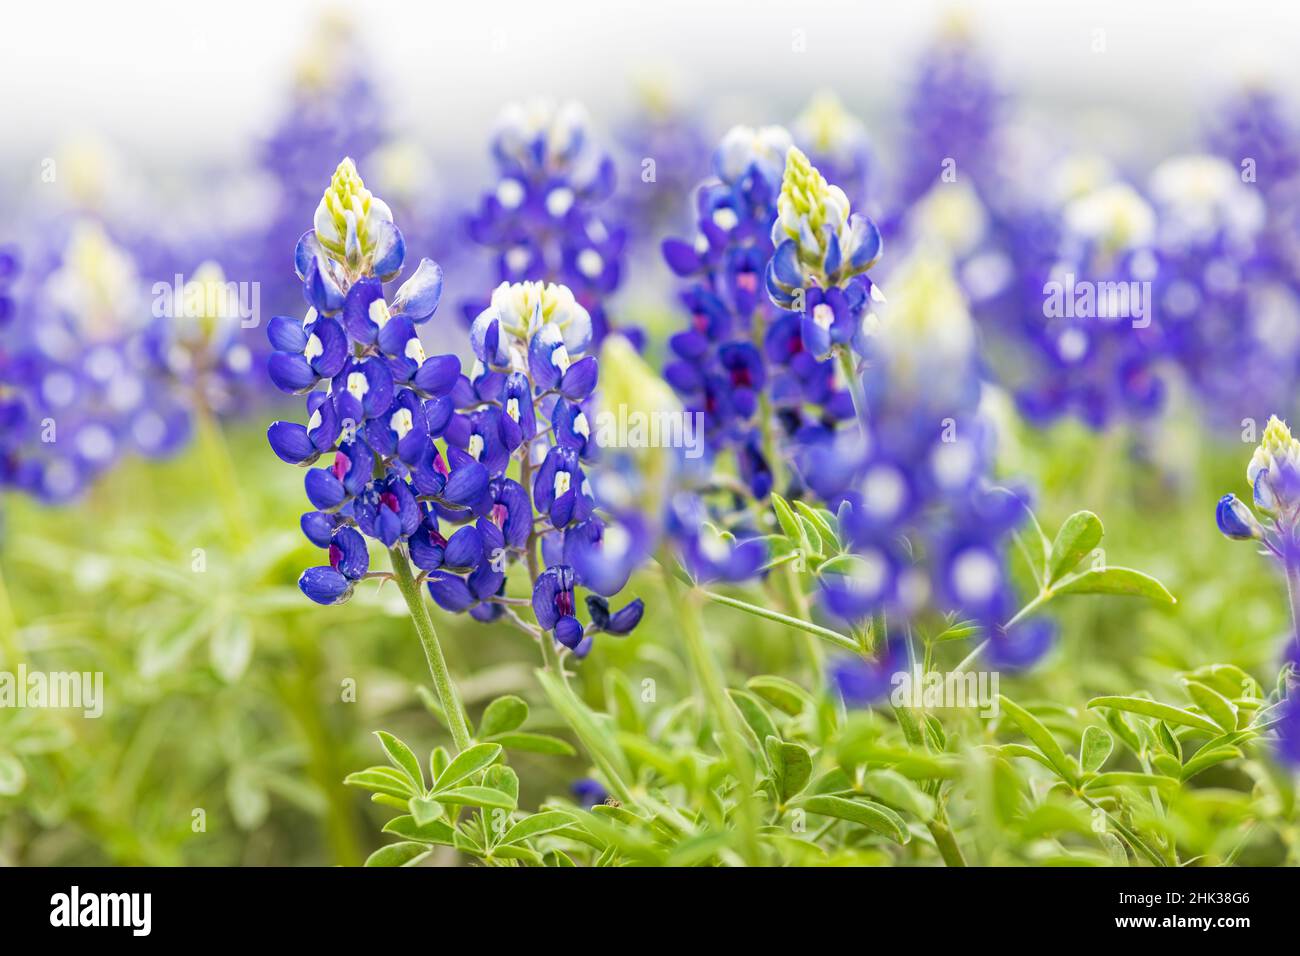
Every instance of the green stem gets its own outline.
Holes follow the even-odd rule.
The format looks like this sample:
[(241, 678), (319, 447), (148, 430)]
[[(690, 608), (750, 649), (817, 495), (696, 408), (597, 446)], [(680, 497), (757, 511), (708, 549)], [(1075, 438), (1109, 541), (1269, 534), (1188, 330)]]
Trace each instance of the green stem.
[(472, 741), (459, 695), (452, 679), (427, 607), (413, 576), (407, 556), (399, 545), (390, 549), (390, 557), (396, 582), (404, 598), (422, 645), (438, 697), (444, 712), (457, 751), (463, 751), (471, 745)]
[(1291, 612), (1292, 622), (1292, 633), (1300, 644), (1300, 569), (1293, 560), (1288, 559), (1285, 568), (1289, 607)]
[(862, 652), (858, 643), (848, 636), (805, 620), (752, 604), (739, 599), (700, 588), (697, 593), (709, 601), (731, 607), (818, 637), (840, 648), (856, 654)]
[(926, 824), (934, 840), (936, 847), (945, 863), (948, 867), (966, 867), (967, 863), (951, 829), (946, 816), (946, 812), (941, 808), (936, 810), (936, 816)]
[(664, 577), (672, 605), (681, 611), (680, 620), (690, 659), (704, 695), (721, 735), (721, 745), (737, 781), (736, 811), (744, 847), (743, 856), (750, 865), (761, 864), (762, 858), (757, 834), (759, 821), (753, 802), (756, 774), (754, 763), (748, 750), (743, 743), (744, 737), (737, 712), (727, 696), (722, 671), (706, 643), (700, 611), (692, 596), (683, 594), (680, 584), (664, 563)]
[(200, 448), (206, 470), (222, 508), (236, 551), (242, 551), (252, 540), (247, 514), (240, 489), (235, 477), (238, 471), (218, 420), (203, 403), (198, 402), (195, 416)]
[[(794, 618), (809, 623), (812, 615), (807, 595), (803, 590), (799, 574), (793, 565), (787, 564), (783, 568), (783, 574), (790, 598)], [(814, 686), (820, 682), (825, 671), (825, 658), (821, 646), (811, 633), (804, 629), (803, 636), (806, 652), (812, 667)]]

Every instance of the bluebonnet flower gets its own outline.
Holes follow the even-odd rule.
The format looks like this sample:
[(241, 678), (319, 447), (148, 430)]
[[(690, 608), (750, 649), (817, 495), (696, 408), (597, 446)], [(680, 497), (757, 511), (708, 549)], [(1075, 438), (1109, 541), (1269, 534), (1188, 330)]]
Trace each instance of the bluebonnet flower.
[(327, 546), (329, 565), (310, 568), (305, 571), (300, 580), (300, 586), (306, 595), (319, 604), (335, 604), (344, 602), (351, 596), (355, 582), (364, 577), (369, 567), (368, 549), (362, 536), (353, 527), (343, 526), (334, 531)]
[[(562, 104), (540, 99), (506, 108), (499, 121), (491, 144), (500, 177), (493, 191), (483, 197), (479, 210), (466, 221), (471, 239), (497, 252), (499, 277), (506, 282), (539, 281), (561, 284), (571, 289), (588, 313), (597, 344), (611, 330), (605, 302), (621, 283), (626, 230), (603, 215), (600, 208), (615, 190), (614, 160), (597, 142), (584, 109), (573, 101)], [(482, 303), (467, 304), (467, 315), (478, 311)]]
[(897, 184), (899, 210), (909, 208), (935, 185), (946, 171), (955, 171), (959, 181), (967, 176), (977, 184), (991, 182), (1001, 157), (997, 140), (1005, 113), (1006, 97), (993, 75), (991, 61), (975, 40), (968, 25), (952, 21), (920, 56), (904, 105), (904, 137), (899, 153), (907, 162)]
[(615, 131), (623, 156), (619, 165), (634, 172), (629, 176), (620, 176), (614, 201), (618, 204), (622, 220), (627, 223), (631, 239), (641, 242), (658, 239), (666, 226), (680, 214), (681, 197), (689, 194), (699, 180), (699, 171), (708, 160), (710, 144), (699, 116), (679, 99), (657, 76), (637, 86), (637, 107)]
[[(1246, 478), (1252, 489), (1253, 508), (1233, 494), (1225, 494), (1217, 503), (1215, 517), (1220, 531), (1230, 539), (1256, 542), (1261, 552), (1276, 561), (1287, 579), (1288, 593), (1292, 595), (1292, 640), (1285, 655), (1287, 668), (1294, 668), (1300, 659), (1300, 620), (1295, 620), (1294, 593), (1300, 582), (1300, 443), (1281, 419), (1272, 415), (1247, 467)], [(1292, 670), (1286, 676), (1287, 695), (1279, 705), (1278, 758), (1292, 766), (1300, 765), (1300, 707)]]
[(2, 480), (8, 485), (52, 503), (74, 499), (125, 455), (135, 453), (157, 458), (176, 450), (189, 434), (190, 418), (185, 399), (174, 387), (174, 382), (151, 359), (143, 331), (149, 308), (133, 257), (93, 220), (76, 220), (66, 229), (52, 228), (49, 247), (35, 247), (21, 278), (21, 293), (4, 301), (21, 306), (0, 329), (0, 390), (3, 394), (5, 428)]
[(609, 799), (610, 795), (604, 786), (592, 778), (581, 778), (574, 781), (570, 788), (575, 800), (580, 804), (588, 807), (603, 804)]
[(1254, 509), (1264, 516), (1262, 522), (1246, 503), (1232, 494), (1223, 495), (1216, 507), (1216, 521), (1222, 533), (1231, 539), (1256, 541), (1289, 570), (1300, 563), (1300, 527), (1295, 518), (1300, 503), (1300, 442), (1295, 439), (1286, 423), (1272, 415), (1247, 467), (1246, 478), (1251, 488)]
[(788, 151), (778, 204), (778, 216), (771, 229), (775, 251), (766, 269), (766, 291), (778, 307), (800, 313), (804, 347), (817, 358), (827, 358), (837, 346), (842, 350), (857, 346), (862, 323), (872, 300), (873, 285), (866, 273), (881, 256), (883, 241), (876, 224), (863, 215), (851, 213), (847, 197), (841, 188), (831, 185), (796, 147)]
[(1163, 407), (1166, 385), (1158, 366), (1165, 351), (1161, 323), (1154, 320), (1151, 293), (1160, 265), (1156, 255), (1157, 221), (1153, 207), (1135, 188), (1121, 181), (1105, 180), (1090, 186), (1060, 206), (1047, 209), (1041, 234), (1019, 245), (1014, 256), (1015, 286), (1006, 309), (1014, 326), (1015, 356), (998, 370), (999, 377), (1014, 394), (1021, 412), (1034, 424), (1046, 424), (1067, 416), (1074, 416), (1096, 430), (1118, 421), (1140, 421), (1154, 417)]
[(1168, 159), (1153, 172), (1149, 191), (1159, 217), (1155, 249), (1159, 264), (1153, 296), (1159, 319), (1162, 350), (1177, 361), (1212, 423), (1236, 431), (1243, 419), (1258, 415), (1260, 409), (1288, 407), (1300, 376), (1300, 343), (1283, 331), (1300, 318), (1300, 300), (1272, 256), (1273, 249), (1265, 235), (1267, 210), (1256, 188), (1242, 182), (1236, 169), (1225, 161), (1205, 154)]
[(848, 658), (839, 660), (831, 665), (828, 676), (831, 685), (849, 707), (864, 708), (887, 698), (894, 687), (895, 675), (908, 669), (903, 639), (893, 635), (885, 641), (883, 647), (874, 659)]
[(1008, 537), (1026, 516), (1024, 492), (995, 486), (991, 479), (993, 431), (979, 409), (980, 388), (974, 324), (959, 286), (942, 256), (917, 253), (892, 275), (889, 298), (860, 342), (869, 370), (862, 383), (866, 411), (857, 424), (810, 436), (799, 452), (799, 464), (811, 490), (835, 512), (841, 536), (852, 551), (822, 570), (819, 582), (825, 610), (855, 626), (884, 614), (894, 636), (877, 648), (876, 662), (848, 662), (833, 674), (846, 698), (863, 699), (879, 692), (883, 663), (896, 649), (906, 628), (923, 627), (937, 615), (958, 615), (979, 623), (995, 660), (1008, 665), (1029, 664), (1048, 648), (1050, 626), (1034, 620), (1006, 627), (1017, 608), (1006, 560)]
[(783, 453), (771, 433), (778, 428), (784, 437), (824, 418), (832, 422), (852, 413), (851, 397), (836, 377), (834, 366), (806, 350), (798, 316), (780, 311), (768, 299), (761, 285), (770, 268), (782, 175), (792, 141), (784, 129), (735, 127), (723, 139), (714, 156), (714, 177), (700, 187), (696, 195), (697, 229), (694, 239), (669, 239), (663, 243), (664, 258), (675, 273), (691, 281), (680, 297), (690, 316), (690, 326), (669, 338), (671, 356), (663, 375), (684, 402), (687, 413), (702, 413), (710, 459), (734, 450), (741, 475), (754, 498), (764, 499), (773, 488), (775, 462), (768, 459)]
[(244, 408), (262, 380), (255, 367), (254, 351), (247, 336), (261, 319), (256, 313), (259, 303), (245, 298), (239, 283), (229, 282), (221, 265), (211, 260), (200, 264), (185, 283), (168, 288), (165, 283), (154, 284), (156, 295), (153, 318), (140, 336), (150, 360), (201, 413), (228, 414)]
[[(437, 570), (431, 556), (446, 544), (438, 531), (437, 514), (467, 521), (484, 508), (488, 487), (487, 468), (459, 449), (449, 447), (446, 459), (434, 443), (445, 431), (449, 417), (440, 412), (459, 381), (460, 362), (452, 356), (427, 356), (414, 329), (432, 316), (441, 295), (442, 269), (424, 259), (390, 299), (384, 294), (383, 281), (396, 275), (404, 265), (405, 243), (386, 205), (367, 190), (350, 158), (343, 159), (316, 209), (315, 226), (300, 238), (294, 260), (309, 305), (304, 321), (276, 316), (266, 330), (274, 351), (267, 364), (270, 377), (282, 391), (305, 395), (307, 422), (275, 421), (267, 431), (271, 447), (282, 460), (306, 467), (305, 492), (316, 511), (303, 516), (303, 530), (312, 542), (338, 544), (343, 531), (349, 550), (363, 534), (390, 549), (404, 545), (425, 571)], [(304, 593), (322, 603), (337, 603), (352, 594), (336, 577), (316, 568), (299, 580)], [(308, 467), (326, 455), (332, 456), (323, 467)], [(333, 559), (333, 570), (354, 581)]]
[[(639, 600), (611, 612), (607, 599), (623, 589), (633, 570), (648, 556), (647, 531), (635, 516), (618, 517), (599, 512), (584, 463), (595, 450), (585, 409), (599, 378), (596, 356), (587, 353), (595, 343), (591, 316), (567, 287), (538, 282), (502, 283), (471, 326), (470, 341), (477, 360), (466, 382), (468, 413), (458, 412), (466, 427), (459, 429), (467, 453), (484, 464), (491, 479), (483, 519), (478, 525), (485, 538), (484, 555), (494, 574), (472, 572), (461, 584), (441, 577), (433, 596), (444, 606), (484, 600), (491, 585), (503, 586), (506, 564), (523, 559), (532, 575), (532, 606), (536, 622), (547, 636), (580, 657), (589, 652), (595, 633), (626, 634), (639, 622), (643, 607)], [(579, 620), (578, 588), (587, 589), (588, 623)], [(505, 474), (515, 460), (519, 462), (519, 481)], [(549, 436), (544, 423), (554, 424)]]

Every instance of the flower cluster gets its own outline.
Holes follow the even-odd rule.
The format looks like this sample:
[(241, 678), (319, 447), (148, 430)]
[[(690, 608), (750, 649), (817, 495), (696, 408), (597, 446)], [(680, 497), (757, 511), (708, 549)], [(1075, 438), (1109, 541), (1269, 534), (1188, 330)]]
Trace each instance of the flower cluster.
[[(1296, 590), (1300, 583), (1300, 443), (1282, 420), (1272, 415), (1247, 467), (1246, 478), (1252, 489), (1253, 508), (1232, 493), (1221, 496), (1216, 508), (1216, 520), (1220, 531), (1230, 539), (1256, 542), (1263, 553), (1277, 561), (1286, 577), (1291, 598), (1293, 619), (1296, 613)], [(1290, 764), (1300, 765), (1300, 699), (1291, 677), (1288, 697), (1280, 704), (1279, 755)], [(1300, 666), (1300, 620), (1293, 620), (1293, 639), (1288, 643), (1287, 658), (1293, 671)]]
[(48, 502), (65, 502), (77, 497), (98, 477), (129, 453), (158, 457), (174, 451), (190, 434), (190, 416), (186, 402), (150, 355), (144, 321), (150, 310), (133, 257), (95, 221), (78, 219), (65, 233), (57, 230), (50, 247), (32, 251), (22, 275), (16, 278), (16, 258), (8, 253), (2, 258), (16, 293), (0, 295), (1, 310), (14, 316), (0, 326), (4, 337), (0, 350), (0, 392), (3, 396), (4, 433), (0, 482)]
[[(494, 483), (494, 514), (513, 515), (516, 531), (507, 535), (503, 560), (524, 558), (533, 579), (532, 606), (538, 625), (578, 656), (586, 655), (594, 633), (627, 634), (638, 624), (644, 607), (639, 598), (617, 611), (611, 611), (608, 599), (622, 590), (634, 569), (647, 557), (649, 541), (641, 520), (632, 514), (617, 517), (599, 512), (585, 468), (599, 454), (587, 414), (599, 374), (591, 316), (567, 287), (537, 282), (502, 283), (471, 326), (470, 339), (477, 361), (469, 379), (474, 409), (469, 416), (469, 446), (487, 464)], [(455, 604), (460, 586), (445, 579), (429, 582), (440, 605)], [(585, 597), (589, 621), (585, 626), (577, 617), (576, 588), (592, 592)], [(520, 480), (505, 476), (512, 458), (519, 460)]]
[[(594, 341), (599, 344), (611, 328), (604, 302), (620, 284), (626, 230), (602, 217), (599, 208), (615, 191), (614, 159), (597, 143), (585, 110), (573, 101), (559, 105), (542, 99), (507, 108), (500, 119), (491, 145), (499, 176), (495, 189), (483, 197), (478, 210), (466, 220), (471, 239), (497, 252), (499, 278), (505, 282), (540, 281), (567, 285), (591, 317)], [(480, 305), (469, 305), (467, 315), (477, 314)]]
[[(277, 316), (267, 330), (275, 350), (267, 370), (282, 391), (306, 395), (307, 424), (278, 421), (267, 431), (272, 448), (284, 461), (310, 467), (323, 455), (333, 455), (328, 464), (308, 469), (304, 488), (315, 510), (303, 515), (302, 528), (309, 539), (329, 552), (329, 564), (306, 570), (298, 583), (307, 596), (324, 605), (346, 600), (369, 567), (365, 538), (371, 538), (420, 569), (434, 601), (446, 610), (489, 622), (507, 614), (506, 575), (513, 560), (523, 558), (534, 571), (532, 606), (539, 626), (581, 657), (596, 632), (627, 634), (641, 617), (640, 601), (611, 612), (607, 598), (620, 590), (643, 555), (627, 526), (598, 515), (582, 465), (596, 454), (583, 406), (598, 382), (590, 317), (565, 286), (502, 283), (472, 327), (471, 342), (479, 360), (467, 377), (455, 355), (426, 355), (417, 329), (436, 311), (442, 288), (442, 269), (426, 258), (390, 298), (383, 286), (402, 269), (406, 245), (385, 204), (367, 190), (350, 159), (342, 160), (316, 211), (315, 225), (299, 242), (295, 261), (310, 306), (303, 321)], [(587, 588), (588, 625), (578, 621), (575, 591)], [(539, 546), (547, 567), (535, 568)], [(519, 480), (506, 473), (518, 460)]]
[(802, 313), (801, 330), (804, 347), (817, 358), (828, 358), (835, 347), (861, 347), (860, 334), (863, 320), (872, 298), (873, 284), (865, 274), (882, 254), (882, 237), (874, 222), (861, 214), (851, 213), (847, 196), (838, 186), (831, 185), (799, 149), (793, 147), (788, 151), (778, 203), (778, 216), (771, 229), (775, 251), (767, 267), (765, 279), (769, 296), (778, 307)]
[(990, 60), (964, 24), (954, 22), (921, 56), (904, 105), (906, 136), (900, 153), (907, 158), (906, 168), (896, 186), (899, 208), (908, 208), (931, 189), (945, 172), (956, 173), (957, 181), (969, 178), (977, 184), (991, 180), (999, 162), (998, 139), (1005, 106), (1005, 95), (995, 80)]
[(303, 515), (301, 525), (308, 539), (329, 551), (330, 567), (310, 568), (298, 582), (309, 598), (326, 605), (346, 600), (368, 566), (367, 551), (357, 529), (391, 549), (405, 543), (415, 564), (429, 571), (443, 566), (439, 513), (465, 520), (486, 510), (488, 471), (463, 450), (449, 448), (446, 458), (433, 442), (447, 431), (454, 411), (452, 393), (461, 375), (456, 356), (426, 356), (416, 327), (431, 318), (441, 297), (442, 275), (439, 265), (425, 258), (389, 300), (382, 285), (404, 267), (405, 243), (386, 205), (366, 189), (350, 157), (342, 160), (316, 210), (315, 226), (300, 238), (294, 257), (309, 307), (303, 320), (277, 315), (267, 326), (274, 352), (267, 365), (271, 379), (282, 391), (306, 396), (307, 425), (279, 420), (271, 425), (267, 435), (274, 452), (286, 462), (310, 467), (323, 455), (333, 455), (328, 465), (307, 470), (305, 492), (316, 510)]
[(691, 316), (689, 327), (669, 338), (670, 357), (663, 374), (691, 412), (702, 413), (710, 452), (734, 447), (743, 479), (753, 497), (764, 499), (772, 489), (774, 457), (785, 455), (772, 440), (764, 441), (764, 428), (777, 425), (785, 438), (822, 420), (832, 421), (852, 416), (852, 399), (836, 377), (834, 366), (806, 349), (799, 316), (775, 308), (760, 288), (770, 268), (783, 169), (792, 145), (788, 132), (775, 126), (758, 130), (737, 126), (724, 137), (713, 158), (715, 178), (701, 185), (696, 194), (697, 232), (693, 239), (667, 239), (662, 246), (665, 259), (674, 273), (690, 281), (679, 297)]
[(900, 635), (936, 614), (958, 614), (982, 627), (993, 657), (1008, 665), (1028, 664), (1044, 652), (1052, 635), (1044, 622), (1029, 622), (1007, 630), (1017, 605), (1006, 565), (1007, 536), (1025, 519), (1024, 494), (991, 483), (993, 429), (978, 407), (980, 394), (974, 324), (949, 266), (941, 257), (917, 253), (892, 275), (889, 300), (864, 343), (870, 371), (865, 378), (865, 405), (871, 412), (861, 420), (861, 431), (847, 428), (809, 444), (802, 452), (802, 467), (814, 492), (837, 512), (841, 534), (853, 548), (852, 557), (822, 574), (820, 583), (827, 611), (852, 623), (883, 614), (890, 629), (874, 663), (851, 661), (836, 669), (836, 678), (846, 695), (860, 700), (871, 674), (888, 665)]

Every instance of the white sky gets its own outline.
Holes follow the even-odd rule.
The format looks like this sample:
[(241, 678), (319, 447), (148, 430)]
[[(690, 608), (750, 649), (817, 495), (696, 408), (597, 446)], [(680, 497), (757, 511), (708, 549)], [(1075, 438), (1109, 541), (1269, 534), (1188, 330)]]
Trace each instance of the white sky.
[[(830, 86), (871, 124), (890, 114), (909, 58), (953, 4), (915, 0), (900, 2), (805, 2), (761, 0), (511, 0), (504, 2), (382, 0), (348, 5), (389, 84), (393, 117), (443, 156), (483, 157), (485, 133), (502, 104), (536, 92), (582, 99), (605, 127), (629, 97), (629, 73), (661, 67), (676, 75), (681, 87), (733, 122), (783, 121), (818, 87)], [(0, 172), (32, 168), (60, 141), (87, 129), (112, 139), (142, 165), (173, 169), (192, 162), (233, 160), (272, 117), (317, 4), (306, 0), (156, 0), (11, 2), (0, 31)], [(1119, 110), (1135, 138), (1187, 140), (1196, 129), (1196, 109), (1244, 67), (1300, 89), (1300, 4), (1256, 0), (1171, 2), (1009, 0), (962, 4), (1000, 60), (1005, 78), (1059, 118), (1084, 120), (1095, 111)], [(793, 31), (806, 31), (807, 53), (792, 53)], [(1097, 29), (1105, 30), (1106, 53), (1090, 52)]]

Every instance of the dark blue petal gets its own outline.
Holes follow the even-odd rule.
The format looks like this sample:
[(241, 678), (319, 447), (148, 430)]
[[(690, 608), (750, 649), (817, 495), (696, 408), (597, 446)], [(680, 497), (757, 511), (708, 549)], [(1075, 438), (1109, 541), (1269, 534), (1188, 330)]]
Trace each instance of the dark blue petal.
[(329, 549), (331, 565), (348, 579), (355, 581), (361, 579), (369, 569), (369, 554), (365, 539), (357, 530), (349, 526), (343, 526), (336, 531), (331, 540)]
[(352, 595), (353, 582), (330, 566), (307, 568), (301, 575), (298, 582), (300, 588), (306, 596), (315, 602), (324, 605), (332, 605), (342, 603)]
[(268, 429), (267, 436), (272, 449), (281, 460), (293, 464), (305, 464), (315, 460), (319, 452), (309, 437), (306, 427), (297, 423), (276, 421)]
[(268, 360), (267, 368), (272, 381), (280, 390), (290, 394), (300, 394), (315, 387), (320, 378), (303, 355), (278, 351), (272, 353)]
[(275, 350), (292, 353), (301, 353), (307, 344), (307, 335), (300, 320), (286, 316), (275, 316), (268, 322), (267, 333), (270, 343)]

